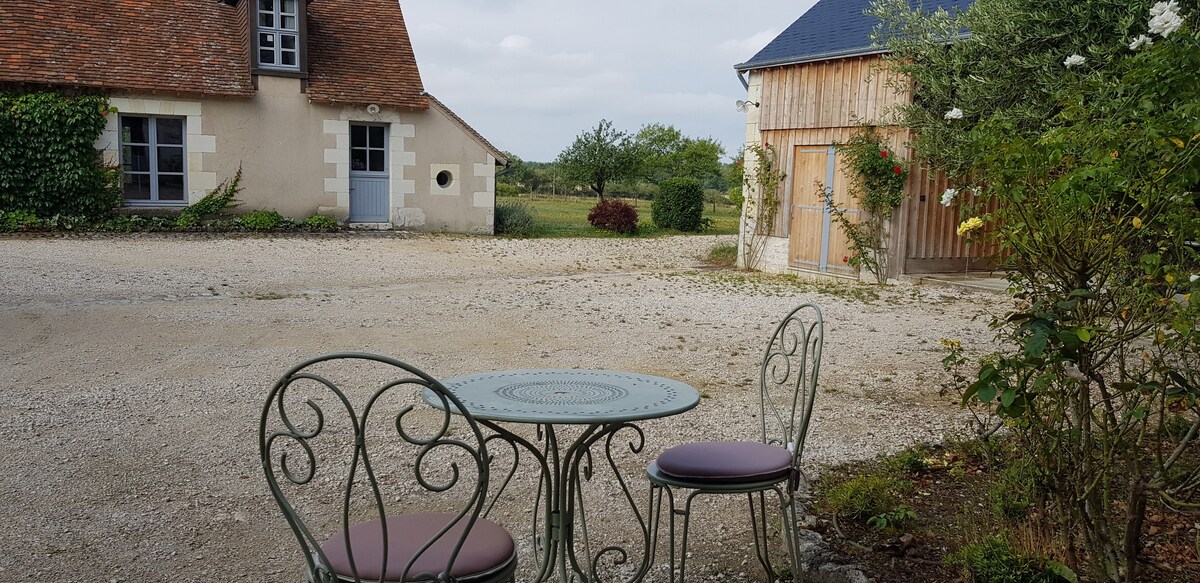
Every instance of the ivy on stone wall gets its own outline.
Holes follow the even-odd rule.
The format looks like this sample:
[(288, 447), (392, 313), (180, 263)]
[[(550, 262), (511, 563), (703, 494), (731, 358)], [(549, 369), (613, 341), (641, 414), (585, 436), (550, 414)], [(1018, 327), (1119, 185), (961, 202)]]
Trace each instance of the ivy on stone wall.
[(106, 116), (113, 112), (106, 98), (93, 95), (65, 95), (55, 92), (0, 92), (0, 211), (27, 211), (42, 217), (61, 215), (95, 217), (105, 214), (121, 203), (118, 169), (105, 167), (94, 147), (104, 128)]

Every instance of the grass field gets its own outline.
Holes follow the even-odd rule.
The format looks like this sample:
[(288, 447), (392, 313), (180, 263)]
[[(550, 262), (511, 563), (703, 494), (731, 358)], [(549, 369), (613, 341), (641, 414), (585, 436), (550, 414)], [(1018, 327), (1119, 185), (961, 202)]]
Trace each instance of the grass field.
[[(533, 212), (536, 237), (623, 237), (627, 236), (595, 228), (588, 223), (587, 215), (596, 202), (596, 198), (535, 195), (497, 196), (497, 204), (517, 202), (524, 202)], [(703, 216), (711, 220), (713, 226), (699, 234), (736, 234), (738, 230), (738, 211), (734, 206), (718, 204), (714, 213), (712, 204), (705, 204)], [(659, 229), (653, 225), (650, 200), (622, 199), (635, 207), (639, 218), (639, 228), (636, 237), (654, 237), (679, 234), (690, 234), (671, 229)]]

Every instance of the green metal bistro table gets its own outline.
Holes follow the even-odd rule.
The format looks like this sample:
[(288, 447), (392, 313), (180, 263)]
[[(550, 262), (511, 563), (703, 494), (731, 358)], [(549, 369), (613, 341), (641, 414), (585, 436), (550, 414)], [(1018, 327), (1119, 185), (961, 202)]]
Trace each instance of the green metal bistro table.
[[(666, 378), (629, 372), (601, 370), (532, 369), (482, 373), (444, 379), (443, 384), (459, 398), (480, 424), (495, 432), (486, 441), (501, 440), (513, 447), (515, 472), (521, 449), (529, 453), (539, 463), (541, 476), (534, 509), (534, 551), (538, 583), (557, 576), (564, 582), (573, 580), (596, 582), (601, 556), (609, 555), (619, 565), (628, 561), (627, 549), (608, 545), (592, 555), (588, 537), (581, 485), (592, 476), (592, 447), (603, 441), (604, 454), (642, 531), (644, 556), (631, 582), (644, 578), (652, 556), (649, 508), (642, 514), (613, 458), (614, 435), (627, 430), (631, 452), (639, 454), (645, 443), (644, 433), (634, 422), (678, 414), (696, 406), (700, 394), (690, 385)], [(537, 436), (533, 441), (506, 429), (503, 423), (537, 424)], [(555, 428), (566, 424), (583, 428), (579, 436), (560, 445)], [(427, 393), (424, 400), (441, 408), (442, 401)], [(512, 476), (511, 471), (495, 493), (498, 498)], [(577, 557), (576, 541), (581, 542), (585, 557)]]

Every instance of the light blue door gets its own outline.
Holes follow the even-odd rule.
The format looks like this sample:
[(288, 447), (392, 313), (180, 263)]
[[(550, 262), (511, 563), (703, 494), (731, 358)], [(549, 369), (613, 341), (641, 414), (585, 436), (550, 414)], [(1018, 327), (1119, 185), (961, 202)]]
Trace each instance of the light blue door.
[(368, 223), (390, 222), (390, 196), (387, 151), (387, 127), (380, 125), (352, 124), (350, 128), (350, 199), (349, 222)]

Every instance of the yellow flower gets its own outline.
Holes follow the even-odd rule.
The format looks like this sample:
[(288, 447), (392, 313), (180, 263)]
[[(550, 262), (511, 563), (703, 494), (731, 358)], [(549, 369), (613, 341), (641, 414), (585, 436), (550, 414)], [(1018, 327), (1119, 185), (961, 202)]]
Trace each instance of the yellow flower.
[(1165, 279), (1167, 283), (1173, 283), (1175, 280), (1175, 276), (1171, 274), (1165, 274)]
[(1132, 220), (1133, 227), (1138, 229), (1142, 228), (1143, 224), (1143, 220), (1139, 217), (1134, 217)]
[(957, 229), (957, 234), (961, 236), (983, 227), (984, 223), (979, 217), (971, 217), (959, 225)]

